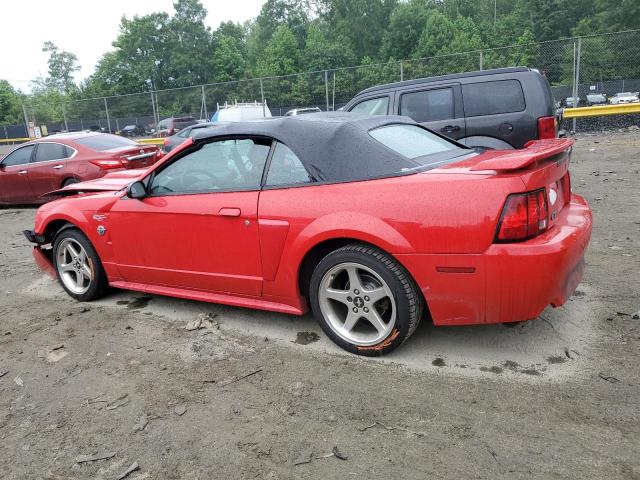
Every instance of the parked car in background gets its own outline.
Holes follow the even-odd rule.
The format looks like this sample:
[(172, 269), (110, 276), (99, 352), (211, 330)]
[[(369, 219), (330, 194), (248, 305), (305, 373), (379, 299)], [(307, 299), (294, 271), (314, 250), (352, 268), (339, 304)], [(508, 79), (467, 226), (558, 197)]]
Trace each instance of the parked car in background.
[(196, 134), (203, 129), (218, 126), (224, 124), (221, 122), (208, 122), (204, 123), (199, 123), (185, 128), (176, 134), (172, 136), (165, 138), (163, 144), (163, 150), (166, 154), (181, 144), (187, 139), (192, 137)]
[(586, 102), (588, 106), (605, 104), (607, 103), (607, 99), (605, 94), (603, 93), (590, 93), (586, 95)]
[(231, 104), (217, 105), (217, 110), (211, 118), (211, 122), (233, 122), (253, 120), (272, 117), (272, 114), (266, 103), (261, 103), (257, 102), (251, 103), (236, 103)]
[(569, 108), (575, 108), (579, 107), (582, 100), (580, 97), (566, 97), (562, 102), (562, 106)]
[(161, 154), (157, 146), (149, 145), (141, 145), (131, 140), (115, 135), (99, 133), (81, 133), (53, 135), (20, 145), (7, 154), (0, 162), (0, 204), (37, 204), (46, 202), (50, 199), (40, 197), (47, 193), (73, 183), (99, 178), (114, 170), (145, 168), (154, 164)]
[(523, 67), (516, 67), (464, 73), (412, 80), (371, 87), (359, 93), (343, 108), (347, 111), (379, 115), (391, 114), (407, 116), (438, 133), (468, 146), (480, 149), (502, 149), (523, 148), (526, 143), (535, 139), (548, 139), (558, 137), (558, 120), (553, 96), (548, 80), (536, 70)]
[(142, 125), (127, 125), (118, 132), (116, 133), (125, 137), (135, 137), (144, 136), (146, 133), (146, 128)]
[(166, 137), (174, 135), (182, 129), (187, 127), (198, 123), (198, 121), (195, 117), (189, 116), (185, 116), (181, 117), (173, 117), (162, 120), (157, 124), (156, 133), (155, 131), (154, 136), (159, 137)]
[(611, 96), (609, 100), (611, 104), (619, 104), (636, 103), (640, 102), (640, 98), (639, 97), (638, 92), (621, 92)]
[(311, 309), (324, 332), (341, 347), (359, 355), (377, 356), (392, 351), (411, 336), (421, 320), (428, 318), (437, 326), (514, 322), (536, 318), (549, 304), (558, 307), (570, 298), (582, 278), (592, 222), (590, 209), (584, 199), (571, 191), (569, 173), (572, 139), (548, 139), (530, 142), (524, 150), (478, 152), (434, 133), (406, 117), (360, 115), (334, 112), (249, 122), (234, 122), (201, 131), (149, 170), (131, 175), (122, 174), (66, 187), (57, 194), (68, 196), (39, 208), (33, 229), (24, 234), (40, 247), (33, 250), (39, 264), (53, 266), (65, 291), (78, 301), (90, 301), (104, 294), (108, 286), (150, 293), (300, 315)]
[(306, 108), (300, 108), (292, 109), (286, 112), (284, 116), (294, 116), (303, 114), (316, 113), (323, 111), (320, 108), (316, 107), (308, 107)]

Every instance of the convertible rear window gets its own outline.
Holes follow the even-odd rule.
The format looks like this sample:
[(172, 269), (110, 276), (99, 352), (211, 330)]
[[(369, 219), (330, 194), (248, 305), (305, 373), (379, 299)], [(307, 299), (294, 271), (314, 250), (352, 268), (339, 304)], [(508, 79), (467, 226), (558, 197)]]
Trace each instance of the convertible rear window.
[(121, 147), (128, 147), (136, 144), (136, 142), (119, 136), (107, 134), (100, 134), (77, 139), (76, 142), (90, 149), (98, 151), (104, 151)]
[(407, 158), (411, 159), (443, 152), (459, 149), (456, 145), (421, 128), (413, 125), (390, 125), (371, 130), (370, 135), (384, 145)]

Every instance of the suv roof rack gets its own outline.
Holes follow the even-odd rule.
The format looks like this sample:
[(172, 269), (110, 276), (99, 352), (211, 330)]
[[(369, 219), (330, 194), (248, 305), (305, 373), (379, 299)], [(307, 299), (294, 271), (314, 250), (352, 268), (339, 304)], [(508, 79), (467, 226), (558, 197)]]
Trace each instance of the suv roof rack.
[(509, 67), (507, 68), (502, 68), (468, 72), (438, 76), (421, 78), (374, 86), (361, 91), (356, 95), (383, 90), (389, 88), (393, 88), (408, 85), (427, 83), (453, 79), (500, 74), (507, 73), (523, 72), (533, 70), (527, 67)]

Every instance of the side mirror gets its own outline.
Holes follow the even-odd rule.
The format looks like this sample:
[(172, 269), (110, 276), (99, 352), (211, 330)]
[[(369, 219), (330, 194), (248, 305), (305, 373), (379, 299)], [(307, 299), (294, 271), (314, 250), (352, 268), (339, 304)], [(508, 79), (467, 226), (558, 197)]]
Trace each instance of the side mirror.
[(142, 181), (137, 181), (127, 187), (127, 194), (129, 198), (136, 199), (142, 199), (147, 196), (147, 192), (146, 187)]

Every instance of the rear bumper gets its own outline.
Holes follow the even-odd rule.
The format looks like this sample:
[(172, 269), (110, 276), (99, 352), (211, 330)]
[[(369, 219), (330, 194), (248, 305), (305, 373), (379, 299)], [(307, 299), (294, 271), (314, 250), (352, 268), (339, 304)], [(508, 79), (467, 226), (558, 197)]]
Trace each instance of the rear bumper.
[(491, 245), (484, 253), (475, 255), (398, 255), (399, 260), (407, 267), (422, 290), (427, 301), (435, 325), (459, 325), (483, 323), (501, 323), (534, 319), (550, 304), (555, 307), (564, 304), (573, 293), (582, 279), (584, 268), (584, 254), (590, 238), (592, 226), (592, 214), (585, 200), (577, 195), (572, 195), (571, 203), (561, 212), (552, 228), (540, 236), (522, 243)]

